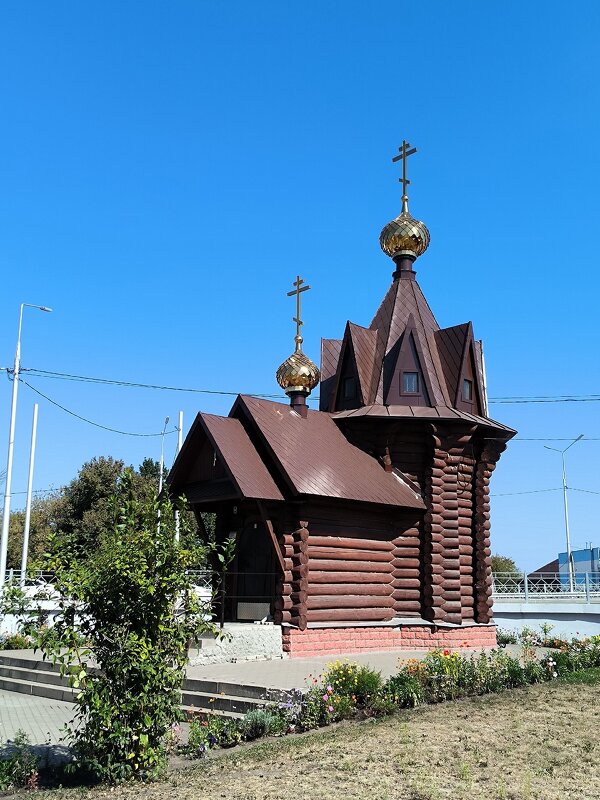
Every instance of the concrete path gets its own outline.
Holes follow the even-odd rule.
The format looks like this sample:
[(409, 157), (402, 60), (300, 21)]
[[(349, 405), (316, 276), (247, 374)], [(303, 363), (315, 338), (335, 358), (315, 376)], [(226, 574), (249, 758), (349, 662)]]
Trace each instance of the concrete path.
[(351, 661), (367, 664), (374, 669), (381, 672), (384, 679), (398, 671), (399, 659), (423, 658), (427, 651), (421, 650), (410, 651), (404, 650), (384, 652), (352, 654), (347, 656), (335, 656), (330, 655), (319, 657), (268, 660), (188, 666), (186, 673), (189, 678), (219, 681), (285, 689), (305, 687), (311, 682), (311, 678), (318, 677), (329, 663), (346, 658)]
[(74, 714), (73, 704), (25, 694), (0, 690), (0, 756), (11, 749), (11, 743), (18, 731), (22, 731), (28, 736), (29, 740), (40, 760), (41, 767), (68, 761), (71, 756), (63, 741), (65, 725), (70, 722)]
[[(283, 659), (191, 666), (187, 668), (187, 677), (191, 678), (285, 689), (306, 687), (323, 672), (326, 665), (345, 656), (321, 656), (323, 657)], [(74, 704), (18, 693), (0, 691), (0, 755), (2, 745), (20, 729), (25, 731), (33, 744), (41, 746), (48, 743), (60, 745), (63, 734), (61, 730), (73, 717)], [(400, 659), (423, 658), (426, 654), (425, 650), (408, 651), (400, 651), (354, 654), (347, 656), (348, 660), (366, 664), (378, 671), (386, 678), (397, 671)], [(14, 651), (21, 656), (39, 660), (40, 656), (30, 651)], [(506, 650), (518, 652), (519, 648), (509, 646)]]

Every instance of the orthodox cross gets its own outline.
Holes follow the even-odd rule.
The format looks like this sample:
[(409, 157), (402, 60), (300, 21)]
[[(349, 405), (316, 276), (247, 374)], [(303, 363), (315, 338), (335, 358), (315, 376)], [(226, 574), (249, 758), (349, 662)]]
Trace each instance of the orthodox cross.
[(296, 281), (293, 282), (294, 290), (287, 293), (287, 296), (296, 296), (296, 315), (293, 319), (296, 324), (296, 342), (298, 346), (302, 343), (302, 339), (300, 329), (303, 324), (301, 317), (301, 293), (312, 288), (308, 285), (303, 286), (304, 280), (298, 275)]
[(411, 183), (407, 178), (407, 160), (409, 156), (417, 152), (417, 148), (411, 146), (407, 141), (403, 140), (402, 146), (398, 149), (400, 154), (392, 158), (392, 162), (402, 161), (402, 178), (399, 179), (403, 186), (403, 196), (407, 196), (407, 186)]

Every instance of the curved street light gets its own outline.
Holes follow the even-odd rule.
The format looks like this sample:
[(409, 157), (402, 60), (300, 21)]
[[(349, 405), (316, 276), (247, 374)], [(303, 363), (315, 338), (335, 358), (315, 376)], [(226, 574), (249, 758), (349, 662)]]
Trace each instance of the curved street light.
[(584, 438), (584, 434), (581, 434), (570, 443), (567, 447), (562, 450), (545, 445), (543, 446), (547, 449), (560, 453), (562, 458), (562, 470), (563, 492), (565, 527), (567, 554), (567, 559), (570, 591), (573, 592), (574, 588), (574, 572), (573, 568), (571, 546), (570, 541), (569, 518), (568, 514), (567, 485), (565, 454), (572, 446)]

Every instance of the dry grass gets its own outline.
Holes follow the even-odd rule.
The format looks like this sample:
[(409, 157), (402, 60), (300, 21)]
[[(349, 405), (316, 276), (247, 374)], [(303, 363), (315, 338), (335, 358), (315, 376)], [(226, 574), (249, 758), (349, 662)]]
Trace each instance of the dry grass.
[[(92, 800), (107, 797), (123, 800), (134, 796), (146, 800), (200, 800), (204, 798), (234, 800), (343, 800), (427, 800), (488, 798), (492, 800), (600, 800), (600, 749), (597, 693), (600, 671), (586, 681), (560, 682), (418, 709), (389, 719), (347, 725), (301, 737), (292, 737), (271, 741), (203, 762), (192, 768), (171, 773), (169, 780), (146, 786), (126, 786), (111, 790), (96, 790), (83, 793)], [(73, 800), (75, 793), (70, 791), (63, 794)]]

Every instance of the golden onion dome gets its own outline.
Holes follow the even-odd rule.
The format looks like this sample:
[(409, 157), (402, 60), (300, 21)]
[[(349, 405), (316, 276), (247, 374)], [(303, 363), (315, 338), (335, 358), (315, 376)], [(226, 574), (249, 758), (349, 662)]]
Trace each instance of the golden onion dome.
[(408, 209), (408, 199), (405, 195), (402, 199), (402, 210), (401, 214), (385, 226), (380, 235), (380, 245), (385, 254), (392, 258), (401, 255), (407, 255), (415, 258), (423, 254), (428, 248), (430, 241), (430, 234), (425, 224), (411, 216)]
[(276, 376), (277, 381), (280, 386), (287, 394), (298, 393), (309, 395), (313, 389), (317, 386), (320, 380), (320, 373), (318, 367), (301, 351), (301, 345), (303, 340), (301, 336), (295, 336), (296, 348), (294, 353), (281, 364), (277, 371)]

